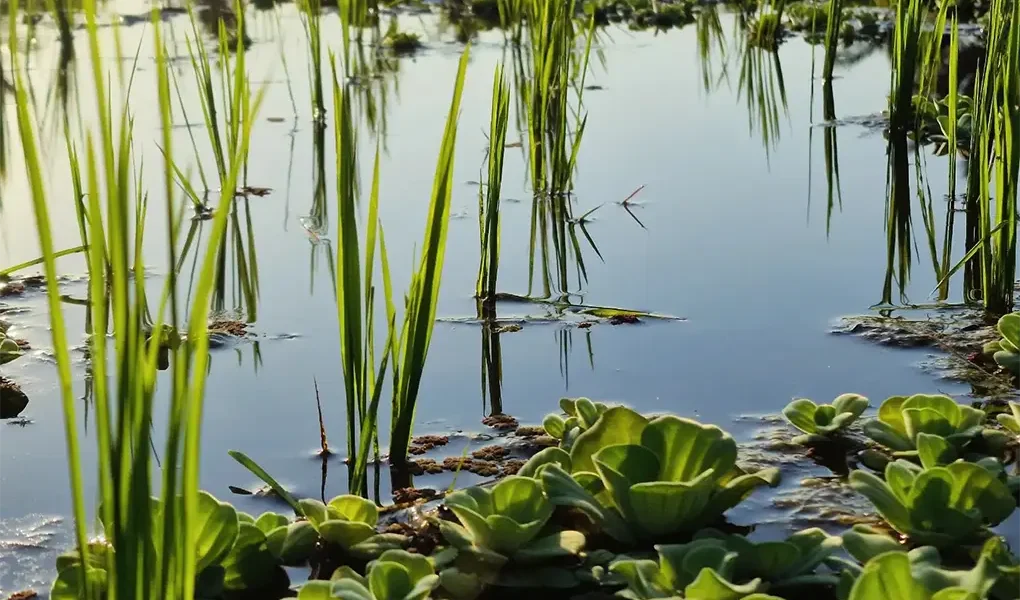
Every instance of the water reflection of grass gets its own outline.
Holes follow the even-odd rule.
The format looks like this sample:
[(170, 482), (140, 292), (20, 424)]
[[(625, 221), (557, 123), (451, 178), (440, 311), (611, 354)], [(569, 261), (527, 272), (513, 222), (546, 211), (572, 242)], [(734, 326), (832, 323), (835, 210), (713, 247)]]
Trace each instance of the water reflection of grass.
[(781, 62), (778, 52), (767, 50), (747, 44), (742, 48), (742, 59), (738, 87), (738, 95), (744, 98), (747, 110), (749, 132), (753, 134), (757, 132), (761, 139), (767, 158), (779, 141), (782, 114), (788, 116), (787, 94)]
[[(813, 124), (809, 129), (808, 145), (809, 153), (808, 180), (809, 190), (808, 194), (809, 212), (811, 203), (813, 163), (813, 146), (815, 129), (822, 128), (823, 146), (826, 183), (826, 236), (831, 232), (832, 217), (837, 206), (842, 210), (843, 201), (840, 177), (838, 137), (838, 126), (836, 119), (835, 99), (831, 81), (825, 80), (822, 84), (823, 99), (822, 108), (823, 123), (819, 124)], [(813, 112), (815, 82), (812, 77), (812, 110)]]

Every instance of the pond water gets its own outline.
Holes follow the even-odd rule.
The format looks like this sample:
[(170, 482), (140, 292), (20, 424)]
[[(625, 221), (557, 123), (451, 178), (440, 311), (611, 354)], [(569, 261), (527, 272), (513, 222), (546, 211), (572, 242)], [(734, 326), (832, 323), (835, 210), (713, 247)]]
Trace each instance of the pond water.
[[(821, 82), (810, 75), (822, 52), (796, 37), (781, 45), (777, 63), (759, 53), (766, 89), (773, 89), (779, 126), (764, 140), (757, 96), (749, 101), (740, 73), (746, 51), (735, 43), (735, 17), (720, 8), (724, 52), (712, 50), (708, 88), (695, 25), (661, 34), (610, 27), (599, 36), (604, 62), (594, 61), (584, 98), (588, 119), (575, 178), (575, 215), (600, 206), (587, 228), (604, 261), (581, 239), (587, 278), (579, 280), (572, 256), (566, 257), (568, 289), (554, 283), (550, 294), (591, 305), (624, 307), (683, 318), (581, 328), (571, 321), (525, 320), (520, 331), (498, 334), (502, 361), (501, 409), (524, 423), (538, 424), (562, 396), (583, 396), (699, 418), (749, 440), (758, 420), (739, 416), (774, 414), (796, 396), (826, 401), (845, 391), (863, 393), (875, 404), (889, 395), (938, 390), (965, 398), (969, 387), (936, 379), (917, 366), (930, 352), (886, 348), (829, 332), (842, 315), (865, 313), (881, 299), (887, 258), (885, 233), (886, 143), (880, 130), (850, 123), (837, 128), (842, 200), (827, 216)], [(267, 94), (253, 137), (247, 183), (273, 190), (240, 206), (259, 273), (254, 339), (214, 350), (207, 388), (202, 449), (202, 487), (248, 511), (262, 510), (255, 498), (232, 495), (226, 486), (257, 487), (257, 481), (226, 454), (242, 449), (299, 496), (319, 496), (322, 483), (315, 391), (317, 383), (330, 444), (344, 449), (345, 416), (328, 237), (336, 230), (332, 132), (325, 132), (326, 207), (315, 205), (316, 145), (307, 83), (304, 32), (296, 9), (280, 6), (279, 29), (273, 13), (251, 13), (248, 59), (255, 79), (267, 82)], [(502, 34), (487, 31), (472, 44), (456, 150), (456, 181), (439, 313), (417, 410), (416, 433), (479, 433), (492, 407), (483, 381), (482, 337), (472, 297), (478, 262), (477, 182), (484, 158), (493, 69), (505, 56)], [(22, 298), (6, 299), (13, 332), (35, 348), (29, 356), (2, 367), (32, 399), (19, 422), (0, 426), (0, 589), (7, 591), (45, 581), (54, 551), (68, 543), (69, 522), (48, 522), (69, 513), (63, 426), (43, 292), (31, 291)], [(401, 16), (401, 28), (425, 32), (426, 48), (372, 85), (386, 90), (384, 116), (380, 209), (395, 282), (406, 282), (421, 235), (440, 139), (462, 46), (440, 30), (435, 16)], [(507, 149), (503, 191), (500, 290), (519, 293), (543, 291), (542, 267), (529, 279), (529, 246), (532, 206), (522, 150)], [(836, 67), (833, 94), (839, 119), (872, 116), (885, 108), (890, 60), (881, 46)], [(39, 254), (31, 207), (15, 147), (0, 220), (0, 266), (31, 259)], [(158, 129), (148, 31), (138, 25), (124, 28), (124, 49), (143, 43), (131, 102), (136, 119), (134, 141), (155, 166)], [(78, 245), (61, 137), (55, 133), (47, 183), (54, 205), (57, 248)], [(167, 267), (162, 203), (153, 201), (145, 240), (151, 292), (156, 294)], [(65, 305), (75, 351), (76, 394), (84, 396), (84, 309)], [(55, 32), (43, 23), (33, 61), (42, 79), (56, 60)], [(81, 258), (61, 258), (65, 295), (85, 297)], [(94, 471), (95, 449), (84, 401), (78, 405), (86, 474)], [(932, 272), (918, 265), (906, 291), (921, 303), (936, 284)], [(324, 484), (326, 497), (347, 491), (343, 465), (337, 457)], [(500, 303), (500, 318), (544, 316), (542, 305)], [(332, 49), (340, 45), (340, 19), (328, 13), (321, 34)], [(362, 119), (362, 174), (368, 188), (372, 131)], [(737, 523), (764, 522), (766, 500), (742, 508)], [(34, 554), (19, 544), (39, 524), (50, 533)], [(236, 278), (229, 278), (223, 308), (244, 308)], [(183, 58), (187, 16), (168, 19), (177, 32), (176, 53)], [(189, 66), (182, 58), (178, 75), (186, 94), (195, 92)], [(105, 8), (109, 14), (142, 13), (146, 8), (118, 2)], [(188, 130), (181, 126), (173, 139), (180, 153), (190, 150)], [(933, 160), (929, 170), (936, 193), (946, 168)], [(446, 488), (450, 478), (420, 479), (418, 484)], [(152, 167), (145, 182), (158, 191), (161, 175)], [(162, 414), (156, 411), (156, 449), (161, 448)], [(556, 272), (557, 256), (537, 257)], [(629, 208), (619, 202), (643, 185)], [(508, 142), (520, 141), (512, 116)], [(118, 59), (111, 49), (103, 58), (112, 69)], [(204, 132), (194, 129), (206, 160)], [(201, 119), (196, 101), (190, 119)], [(96, 496), (91, 478), (85, 495)], [(281, 51), (292, 79), (287, 83)]]

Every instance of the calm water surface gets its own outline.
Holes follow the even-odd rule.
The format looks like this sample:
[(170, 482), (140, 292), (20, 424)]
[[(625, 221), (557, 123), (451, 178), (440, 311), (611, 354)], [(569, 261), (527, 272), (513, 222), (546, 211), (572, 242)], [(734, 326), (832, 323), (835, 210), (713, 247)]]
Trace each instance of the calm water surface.
[[(582, 329), (563, 323), (526, 323), (520, 332), (502, 334), (502, 409), (525, 423), (537, 423), (566, 395), (626, 402), (643, 411), (668, 411), (718, 424), (746, 440), (751, 430), (735, 416), (776, 413), (795, 396), (825, 401), (848, 390), (865, 394), (876, 404), (889, 395), (934, 390), (966, 395), (966, 387), (934, 379), (915, 366), (927, 352), (890, 350), (828, 332), (841, 315), (862, 313), (880, 300), (885, 266), (885, 142), (880, 132), (851, 124), (838, 129), (843, 198), (827, 225), (822, 136), (820, 84), (811, 80), (812, 47), (795, 38), (779, 50), (788, 104), (767, 144), (739, 86), (741, 53), (713, 54), (715, 85), (704, 88), (694, 26), (660, 35), (611, 28), (602, 39), (605, 63), (596, 65), (583, 100), (589, 116), (575, 182), (575, 215), (603, 204), (587, 227), (605, 261), (582, 242), (587, 282), (570, 269), (568, 297), (575, 302), (652, 311), (685, 318)], [(326, 131), (326, 214), (314, 207), (315, 153), (302, 25), (293, 7), (283, 7), (280, 34), (270, 12), (251, 17), (249, 61), (254, 79), (268, 82), (267, 97), (252, 142), (248, 183), (274, 190), (248, 202), (260, 282), (254, 340), (214, 351), (205, 407), (202, 486), (252, 512), (266, 509), (255, 499), (231, 495), (226, 486), (256, 487), (255, 479), (226, 455), (228, 449), (244, 450), (299, 495), (319, 496), (321, 477), (313, 380), (318, 382), (331, 445), (346, 447), (336, 312), (328, 260), (328, 239), (336, 229), (332, 131)], [(465, 87), (456, 156), (456, 179), (440, 310), (417, 411), (417, 433), (479, 432), (490, 409), (482, 393), (481, 327), (457, 320), (475, 317), (473, 294), (478, 258), (477, 183), (485, 154), (493, 67), (504, 57), (501, 35), (490, 32), (474, 43)], [(2, 367), (31, 397), (25, 424), (0, 426), (0, 555), (0, 590), (45, 582), (54, 551), (68, 542), (69, 523), (47, 523), (70, 512), (62, 421), (43, 293), (11, 301), (13, 333), (32, 341), (32, 355)], [(403, 28), (430, 32), (425, 52), (399, 61), (398, 71), (374, 85), (387, 88), (380, 210), (395, 282), (406, 282), (422, 233), (436, 157), (461, 47), (436, 31), (434, 17), (403, 17)], [(500, 290), (527, 293), (531, 202), (521, 149), (507, 149), (503, 191)], [(889, 63), (881, 49), (848, 66), (837, 66), (834, 94), (838, 118), (871, 115), (885, 107)], [(150, 165), (145, 183), (160, 190), (150, 40), (141, 26), (124, 28), (125, 49), (143, 43), (132, 107), (137, 121), (134, 141)], [(14, 156), (0, 223), (0, 266), (39, 255), (30, 203)], [(78, 244), (61, 137), (54, 133), (48, 180), (59, 248)], [(156, 294), (166, 269), (163, 205), (153, 200), (146, 239), (150, 292)], [(76, 393), (84, 395), (84, 309), (70, 305), (65, 308), (75, 352)], [(33, 74), (44, 79), (55, 60), (52, 29), (42, 28)], [(83, 263), (73, 256), (59, 263), (70, 278), (63, 293), (84, 298)], [(94, 443), (82, 402), (79, 407), (86, 474), (94, 472)], [(922, 302), (935, 283), (930, 271), (917, 267), (908, 292)], [(343, 464), (335, 459), (325, 485), (326, 497), (346, 491)], [(733, 517), (738, 523), (760, 522), (769, 502), (759, 499)], [(509, 304), (499, 306), (500, 317), (542, 316), (541, 306)], [(363, 176), (367, 190), (373, 137), (363, 121)], [(339, 46), (339, 20), (332, 14), (323, 19), (323, 39)], [(195, 92), (189, 65), (182, 59), (178, 77), (186, 94)], [(173, 18), (178, 51), (183, 57), (187, 19)], [(176, 153), (191, 152), (186, 128), (175, 129)], [(618, 203), (643, 184), (632, 210), (644, 229)], [(733, 47), (733, 17), (722, 15), (727, 47)], [(317, 244), (307, 230), (317, 214), (324, 225)], [(18, 549), (9, 541), (35, 539), (39, 549)], [(288, 87), (280, 58), (281, 47), (293, 80)], [(224, 308), (241, 306), (228, 286)], [(419, 480), (419, 484), (446, 487), (449, 479)], [(190, 105), (192, 122), (201, 118), (197, 100)], [(103, 55), (112, 69), (117, 60), (111, 48)], [(204, 131), (194, 130), (206, 159)], [(933, 163), (933, 186), (945, 180)], [(521, 140), (512, 124), (507, 141)]]

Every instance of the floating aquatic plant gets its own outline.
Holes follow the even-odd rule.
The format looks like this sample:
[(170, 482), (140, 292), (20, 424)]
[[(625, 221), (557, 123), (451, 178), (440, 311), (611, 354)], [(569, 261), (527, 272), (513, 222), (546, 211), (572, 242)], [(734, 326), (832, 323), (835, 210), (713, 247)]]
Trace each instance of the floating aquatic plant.
[(1006, 414), (1004, 413), (997, 415), (996, 419), (1001, 425), (1014, 435), (1020, 436), (1020, 403), (1011, 401), (1008, 404), (1011, 414)]
[(958, 461), (947, 466), (924, 468), (905, 460), (892, 461), (885, 469), (885, 480), (869, 472), (858, 470), (851, 473), (849, 479), (851, 487), (868, 498), (882, 517), (895, 529), (919, 543), (937, 546), (945, 546), (965, 541), (981, 534), (986, 526), (994, 526), (1006, 519), (1016, 509), (1016, 502), (1008, 487), (986, 468), (973, 463)]
[(698, 540), (687, 544), (654, 546), (658, 556), (658, 561), (646, 559), (630, 559), (618, 560), (610, 565), (610, 572), (625, 580), (628, 587), (617, 595), (633, 600), (685, 598), (704, 600), (780, 600), (776, 597), (761, 593), (768, 586), (760, 579), (753, 579), (742, 584), (734, 583), (737, 555), (727, 550), (718, 540)]
[[(856, 525), (843, 535), (844, 546), (857, 563), (843, 561), (843, 578), (838, 595), (861, 600), (875, 598), (882, 600), (902, 597), (919, 598), (991, 598), (1002, 600), (1015, 598), (1020, 569), (1015, 574), (1016, 559), (1010, 555), (1002, 539), (998, 537), (989, 538), (982, 547), (975, 566), (969, 570), (951, 569), (943, 566), (939, 551), (931, 546), (923, 546), (910, 550), (888, 535), (866, 525)], [(886, 590), (876, 588), (880, 579)], [(900, 555), (901, 559), (889, 559), (889, 555)], [(898, 595), (890, 596), (890, 590), (896, 590)], [(859, 583), (862, 577), (866, 577), (865, 583)]]
[(439, 583), (439, 579), (429, 558), (401, 550), (389, 550), (368, 565), (366, 576), (362, 576), (348, 567), (342, 567), (335, 572), (329, 581), (310, 581), (301, 587), (298, 594), (298, 600), (326, 600), (335, 599), (358, 600), (425, 600)]
[[(198, 598), (220, 596), (223, 590), (264, 590), (280, 581), (286, 582), (286, 574), (279, 568), (281, 564), (301, 563), (310, 555), (318, 537), (305, 523), (288, 524), (286, 518), (278, 515), (263, 515), (257, 520), (236, 511), (230, 504), (220, 501), (206, 492), (199, 492), (197, 517), (193, 523), (195, 544), (192, 551), (196, 565), (195, 591)], [(111, 584), (109, 570), (118, 549), (106, 542), (94, 542), (89, 545), (84, 572), (98, 598), (107, 598)], [(55, 600), (76, 600), (81, 597), (82, 555), (78, 550), (57, 557), (57, 576), (49, 596)], [(148, 508), (154, 520), (161, 518), (167, 507), (157, 498), (152, 498)], [(149, 541), (159, 553), (159, 534), (156, 539)]]
[(348, 554), (357, 558), (373, 558), (388, 550), (401, 548), (407, 545), (409, 539), (397, 534), (379, 534), (376, 530), (379, 514), (375, 502), (353, 495), (340, 495), (326, 503), (313, 499), (301, 499), (299, 504), (304, 515), (323, 539), (342, 548)]
[(865, 422), (863, 426), (864, 434), (876, 442), (895, 452), (912, 452), (917, 450), (917, 436), (921, 433), (939, 435), (960, 448), (981, 434), (986, 416), (983, 411), (960, 404), (948, 396), (917, 394), (912, 396), (893, 396), (884, 401), (880, 407), (876, 419)]
[(997, 328), (1002, 338), (987, 344), (983, 347), (984, 354), (991, 354), (995, 362), (1015, 376), (1020, 372), (1020, 311), (1001, 316), (997, 324)]
[(609, 535), (621, 541), (658, 538), (682, 531), (694, 531), (712, 522), (747, 497), (757, 486), (778, 484), (778, 469), (767, 469), (750, 474), (736, 465), (737, 445), (731, 436), (717, 427), (673, 416), (663, 416), (650, 420), (626, 407), (614, 407), (605, 411), (595, 425), (577, 437), (569, 453), (559, 448), (549, 448), (536, 455), (521, 469), (520, 474), (540, 477), (547, 495), (554, 504), (578, 508)]
[(554, 511), (554, 506), (543, 493), (542, 485), (535, 479), (519, 476), (509, 476), (490, 488), (472, 487), (448, 495), (444, 503), (460, 520), (461, 525), (442, 519), (435, 520), (444, 538), (456, 551), (455, 559), (442, 573), (443, 585), (462, 596), (474, 596), (488, 585), (528, 585), (540, 587), (570, 587), (578, 582), (569, 570), (555, 567), (557, 561), (577, 556), (585, 546), (585, 536), (577, 531), (548, 531), (546, 527)]
[(509, 476), (490, 488), (472, 487), (447, 496), (444, 503), (458, 518), (464, 526), (445, 521), (438, 522), (445, 538), (460, 551), (474, 553), (482, 560), (500, 565), (510, 560), (518, 562), (539, 562), (560, 555), (576, 554), (584, 545), (584, 536), (578, 532), (559, 532), (543, 538), (537, 537), (553, 514), (554, 506), (543, 493), (540, 483), (534, 479), (520, 476)]
[(695, 542), (702, 540), (714, 543), (729, 553), (735, 554), (733, 573), (736, 581), (759, 579), (770, 584), (769, 589), (807, 585), (835, 585), (837, 581), (836, 575), (815, 573), (817, 569), (842, 546), (841, 537), (830, 535), (818, 528), (809, 528), (792, 534), (784, 540), (753, 542), (738, 534), (728, 534), (712, 529), (703, 530), (694, 535)]
[(784, 416), (792, 425), (805, 434), (794, 438), (793, 442), (803, 444), (830, 440), (850, 426), (869, 406), (869, 399), (857, 394), (841, 394), (830, 404), (819, 405), (808, 399), (796, 399), (782, 410)]
[(594, 402), (587, 398), (561, 398), (560, 403), (560, 409), (568, 416), (564, 418), (557, 414), (548, 414), (543, 421), (543, 427), (549, 435), (560, 440), (560, 447), (568, 451), (577, 436), (591, 428), (608, 408), (604, 403)]

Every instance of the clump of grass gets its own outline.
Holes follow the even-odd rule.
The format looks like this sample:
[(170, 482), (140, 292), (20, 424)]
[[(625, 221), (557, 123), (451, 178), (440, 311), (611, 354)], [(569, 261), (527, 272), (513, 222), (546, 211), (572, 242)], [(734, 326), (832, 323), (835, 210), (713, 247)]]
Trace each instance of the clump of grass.
[[(234, 102), (248, 106), (248, 119), (241, 123), (241, 111), (233, 112), (229, 128), (236, 142), (223, 156), (226, 174), (199, 280), (189, 309), (188, 342), (173, 349), (166, 450), (162, 454), (162, 483), (154, 486), (150, 479), (153, 401), (161, 344), (148, 343), (149, 332), (177, 329), (184, 311), (177, 294), (174, 271), (167, 277), (154, 319), (148, 317), (140, 241), (146, 204), (135, 160), (128, 103), (115, 111), (106, 92), (110, 81), (101, 60), (96, 1), (85, 0), (84, 9), (98, 124), (85, 138), (80, 156), (68, 141), (69, 160), (74, 176), (82, 175), (87, 211), (83, 227), (88, 230), (89, 296), (88, 320), (95, 334), (89, 337), (98, 470), (99, 515), (104, 526), (105, 542), (116, 548), (108, 563), (100, 565), (109, 577), (103, 582), (110, 595), (191, 599), (195, 593), (198, 481), (203, 395), (208, 363), (207, 327), (218, 243), (222, 239), (261, 97), (250, 98), (243, 68), (238, 76), (243, 97)], [(60, 297), (47, 198), (33, 115), (15, 31), (17, 1), (10, 3), (9, 36), (17, 102), (17, 122), (44, 259), (54, 352), (63, 407), (76, 540), (81, 561), (77, 578), (70, 579), (80, 597), (92, 597), (98, 590), (97, 573), (90, 567), (88, 529), (92, 520), (86, 517), (70, 356)], [(175, 264), (175, 244), (182, 212), (173, 192), (179, 175), (173, 161), (169, 60), (163, 48), (158, 11), (152, 17), (160, 119), (169, 260)], [(150, 496), (162, 494), (163, 513), (150, 511)]]
[[(367, 491), (366, 475), (369, 450), (375, 437), (377, 412), (391, 349), (388, 339), (378, 369), (375, 364), (374, 312), (375, 300), (374, 272), (377, 236), (381, 239), (381, 229), (378, 224), (379, 176), (379, 150), (376, 151), (365, 233), (364, 261), (359, 249), (360, 242), (358, 230), (357, 141), (351, 116), (350, 93), (341, 87), (337, 79), (335, 58), (331, 55), (334, 111), (338, 120), (335, 128), (338, 239), (336, 261), (336, 293), (347, 415), (347, 433), (348, 455), (352, 461), (349, 477), (349, 488), (364, 495)], [(384, 245), (382, 245), (382, 271), (388, 288), (389, 274)], [(392, 336), (393, 325), (391, 316), (388, 320)], [(387, 305), (392, 303), (387, 289)]]
[(1017, 196), (1020, 183), (1020, 61), (1020, 4), (1006, 0), (993, 0), (988, 13), (988, 52), (983, 71), (979, 74), (973, 106), (970, 159), (968, 170), (967, 210), (968, 252), (964, 260), (979, 256), (971, 286), (978, 290), (985, 309), (994, 314), (1004, 314), (1012, 310), (1017, 258)]
[(488, 165), (488, 174), (485, 186), (479, 188), (479, 203), (480, 251), (479, 270), (476, 285), (476, 297), (485, 301), (493, 301), (497, 292), (497, 286), (500, 234), (499, 207), (507, 129), (509, 120), (510, 89), (502, 66), (498, 66), (494, 74), (489, 136)]
[[(573, 256), (579, 281), (586, 276), (577, 229), (585, 233), (591, 246), (598, 252), (584, 228), (583, 219), (574, 219), (570, 198), (580, 145), (588, 119), (583, 109), (583, 92), (595, 30), (595, 19), (590, 17), (586, 32), (578, 28), (574, 18), (575, 3), (549, 0), (535, 0), (527, 6), (528, 46), (515, 55), (515, 78), (519, 101), (517, 112), (526, 118), (528, 163), (533, 195), (529, 258), (529, 294), (534, 283), (536, 256), (541, 253), (542, 281), (545, 298), (551, 294), (551, 286), (555, 283), (561, 292), (569, 291), (568, 257)], [(556, 257), (551, 270), (548, 257)]]
[[(390, 444), (390, 464), (401, 465), (407, 463), (407, 450), (410, 443), (419, 389), (431, 340), (442, 276), (453, 183), (454, 149), (456, 144), (458, 116), (469, 53), (469, 48), (463, 52), (459, 65), (449, 112), (439, 152), (419, 265), (412, 275), (405, 306), (404, 322), (399, 336), (393, 336), (391, 351), (394, 356), (392, 414)], [(392, 303), (387, 309), (392, 321)]]
[[(379, 148), (376, 149), (372, 183), (364, 232), (364, 253), (357, 223), (357, 170), (358, 143), (351, 115), (351, 90), (339, 84), (335, 57), (331, 55), (334, 107), (338, 120), (335, 129), (338, 212), (337, 216), (336, 293), (347, 415), (348, 453), (351, 459), (350, 490), (366, 495), (368, 454), (377, 436), (377, 415), (387, 368), (392, 364), (392, 418), (390, 430), (390, 463), (398, 467), (406, 464), (420, 384), (429, 349), (441, 282), (453, 180), (453, 162), (458, 116), (465, 72), (469, 54), (466, 49), (460, 61), (449, 114), (439, 154), (419, 266), (412, 275), (404, 306), (403, 322), (398, 326), (383, 230), (378, 221), (379, 181)], [(387, 336), (377, 368), (374, 327), (377, 296), (374, 280), (375, 256), (378, 247), (381, 267)]]
[(828, 5), (828, 11), (826, 19), (825, 42), (825, 52), (822, 75), (824, 81), (831, 82), (839, 40), (842, 34), (841, 30), (843, 21), (843, 0), (829, 0)]

